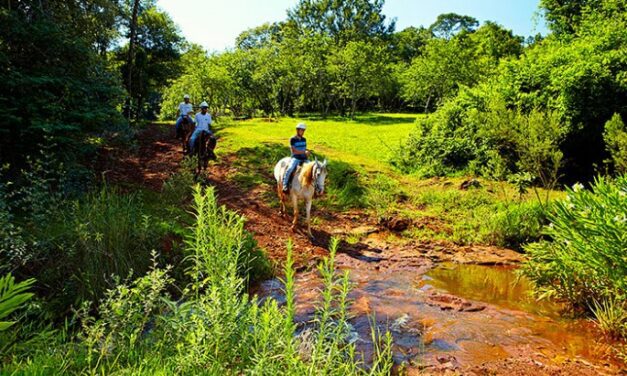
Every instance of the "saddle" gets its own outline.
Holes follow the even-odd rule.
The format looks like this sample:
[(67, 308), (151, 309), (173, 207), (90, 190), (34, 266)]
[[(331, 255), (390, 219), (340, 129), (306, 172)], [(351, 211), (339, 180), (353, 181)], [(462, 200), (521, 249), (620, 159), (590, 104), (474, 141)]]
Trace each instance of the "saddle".
[(300, 169), (305, 162), (308, 162), (305, 160), (299, 160), (299, 164), (298, 165), (291, 173), (288, 179), (288, 184), (287, 186), (291, 188), (292, 182), (294, 177), (299, 170), (300, 172)]

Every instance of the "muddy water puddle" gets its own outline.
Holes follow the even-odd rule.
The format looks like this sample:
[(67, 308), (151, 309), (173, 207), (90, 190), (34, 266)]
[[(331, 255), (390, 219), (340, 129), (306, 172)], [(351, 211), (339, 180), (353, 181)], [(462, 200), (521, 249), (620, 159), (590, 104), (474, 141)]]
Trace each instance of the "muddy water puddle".
[[(350, 294), (353, 332), (352, 337), (358, 351), (364, 353), (365, 361), (369, 361), (372, 355), (371, 328), (373, 321), (382, 332), (389, 330), (393, 338), (394, 361), (420, 369), (443, 370), (458, 370), (514, 358), (557, 365), (565, 361), (580, 361), (606, 367), (605, 357), (611, 350), (586, 320), (561, 319), (563, 307), (555, 303), (535, 301), (531, 296), (529, 282), (518, 277), (513, 267), (445, 264), (434, 267), (428, 260), (414, 260), (397, 269), (389, 265), (385, 268), (372, 267), (372, 263), (357, 261), (353, 255), (337, 254), (338, 269), (349, 269), (353, 287)], [(316, 272), (306, 272), (297, 276), (296, 289), (297, 320), (306, 325), (313, 315), (321, 284)], [(261, 285), (257, 293), (262, 297), (272, 297), (283, 302), (282, 287), (278, 280), (271, 280)]]

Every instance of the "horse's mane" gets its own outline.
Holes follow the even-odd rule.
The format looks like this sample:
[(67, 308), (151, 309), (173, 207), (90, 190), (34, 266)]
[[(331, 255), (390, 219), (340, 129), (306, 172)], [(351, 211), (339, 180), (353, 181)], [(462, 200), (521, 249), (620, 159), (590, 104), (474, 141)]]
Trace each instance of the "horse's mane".
[(314, 162), (310, 162), (303, 165), (299, 178), (301, 186), (303, 186), (303, 187), (312, 185), (313, 179), (313, 168), (316, 164)]

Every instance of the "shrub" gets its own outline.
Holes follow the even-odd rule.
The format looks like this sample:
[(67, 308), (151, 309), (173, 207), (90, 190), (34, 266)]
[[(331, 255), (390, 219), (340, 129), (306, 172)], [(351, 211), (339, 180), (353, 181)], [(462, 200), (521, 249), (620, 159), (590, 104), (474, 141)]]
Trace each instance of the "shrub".
[(490, 217), (489, 233), (488, 242), (492, 244), (509, 247), (516, 249), (521, 249), (523, 245), (540, 239), (543, 226), (545, 225), (546, 217), (545, 210), (543, 206), (537, 202), (521, 202), (516, 204), (505, 205), (497, 210), (495, 215)]
[(624, 124), (620, 115), (615, 113), (611, 119), (605, 124), (605, 129), (603, 135), (607, 150), (610, 154), (612, 163), (617, 173), (627, 173), (627, 129)]
[(576, 307), (586, 309), (596, 302), (603, 302), (609, 299), (625, 299), (627, 295), (627, 263), (625, 256), (627, 247), (627, 176), (621, 176), (614, 181), (599, 177), (590, 190), (584, 190), (579, 184), (569, 189), (567, 199), (556, 203), (554, 209), (548, 215), (549, 225), (544, 232), (550, 239), (527, 245), (525, 249), (529, 255), (529, 260), (524, 264), (523, 272), (536, 283), (538, 291), (543, 296), (554, 296), (566, 300)]

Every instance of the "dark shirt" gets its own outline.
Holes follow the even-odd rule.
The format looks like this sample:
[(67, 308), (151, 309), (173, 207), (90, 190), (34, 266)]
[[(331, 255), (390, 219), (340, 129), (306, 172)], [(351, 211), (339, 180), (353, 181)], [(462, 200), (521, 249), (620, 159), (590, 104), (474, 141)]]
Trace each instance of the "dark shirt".
[[(299, 151), (305, 152), (306, 150), (306, 140), (304, 137), (300, 138), (298, 136), (294, 136), (290, 138), (290, 146)], [(306, 160), (307, 158), (306, 154), (296, 154), (292, 153), (292, 157), (301, 160)]]

